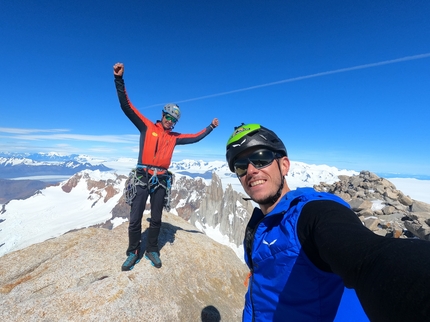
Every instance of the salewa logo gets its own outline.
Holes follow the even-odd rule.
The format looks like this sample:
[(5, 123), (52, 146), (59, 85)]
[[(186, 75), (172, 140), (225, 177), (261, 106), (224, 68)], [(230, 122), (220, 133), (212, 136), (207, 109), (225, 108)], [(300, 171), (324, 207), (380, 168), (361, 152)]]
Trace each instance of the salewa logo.
[(246, 142), (246, 137), (243, 141), (237, 144), (233, 144), (232, 147), (234, 148), (235, 147), (239, 147), (244, 143)]
[(275, 240), (274, 240), (271, 242), (270, 243), (265, 240), (263, 240), (263, 244), (265, 244), (269, 246), (269, 247), (274, 244), (277, 240), (276, 238)]

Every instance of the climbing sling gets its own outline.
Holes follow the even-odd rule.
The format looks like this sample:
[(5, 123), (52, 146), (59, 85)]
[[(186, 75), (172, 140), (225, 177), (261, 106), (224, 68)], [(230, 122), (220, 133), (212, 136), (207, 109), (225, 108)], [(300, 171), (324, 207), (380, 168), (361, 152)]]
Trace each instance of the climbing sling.
[[(142, 166), (140, 165), (136, 168), (131, 170), (124, 189), (125, 199), (126, 203), (131, 206), (134, 199), (137, 193), (137, 186), (141, 186), (144, 188), (149, 186), (149, 193), (151, 194), (160, 186), (166, 190), (163, 207), (167, 210), (165, 211), (170, 211), (171, 192), (171, 188), (173, 183), (173, 173), (165, 169), (155, 167), (151, 166)], [(148, 180), (148, 183), (144, 182), (141, 180), (144, 174), (138, 174), (138, 169), (144, 169), (147, 177), (149, 174), (148, 169), (154, 172)], [(157, 174), (161, 170), (165, 173), (158, 175)], [(165, 184), (162, 182), (165, 181)]]

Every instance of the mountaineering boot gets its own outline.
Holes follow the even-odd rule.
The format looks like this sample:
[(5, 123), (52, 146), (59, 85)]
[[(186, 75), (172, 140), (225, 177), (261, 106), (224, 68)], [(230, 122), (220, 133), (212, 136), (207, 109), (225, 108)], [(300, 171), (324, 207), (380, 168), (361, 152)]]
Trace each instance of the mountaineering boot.
[(159, 235), (160, 231), (160, 228), (149, 227), (148, 231), (147, 244), (146, 248), (145, 257), (146, 258), (151, 261), (152, 265), (157, 268), (160, 268), (162, 265), (161, 261), (159, 257), (158, 240)]
[(121, 269), (123, 270), (121, 271), (128, 271), (133, 269), (134, 265), (138, 263), (140, 261), (138, 252), (137, 250), (133, 252), (130, 252), (127, 258), (123, 264)]
[(161, 260), (160, 260), (158, 252), (150, 252), (146, 251), (145, 254), (145, 258), (149, 260), (150, 260), (152, 265), (157, 268), (161, 268), (162, 264)]

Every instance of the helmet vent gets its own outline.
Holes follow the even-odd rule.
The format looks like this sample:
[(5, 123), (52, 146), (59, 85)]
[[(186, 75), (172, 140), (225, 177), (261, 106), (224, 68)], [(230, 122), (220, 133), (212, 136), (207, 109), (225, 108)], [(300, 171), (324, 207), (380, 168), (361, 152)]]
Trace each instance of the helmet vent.
[(258, 135), (264, 139), (264, 140), (268, 141), (268, 140), (264, 135), (260, 134)]

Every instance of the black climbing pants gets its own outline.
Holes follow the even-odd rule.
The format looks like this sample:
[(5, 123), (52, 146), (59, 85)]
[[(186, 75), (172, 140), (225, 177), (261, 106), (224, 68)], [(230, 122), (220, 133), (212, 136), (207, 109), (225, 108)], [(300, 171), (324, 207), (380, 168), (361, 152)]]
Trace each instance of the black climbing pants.
[[(126, 253), (134, 252), (140, 248), (142, 228), (142, 219), (148, 197), (150, 195), (151, 215), (146, 248), (147, 251), (154, 251), (158, 252), (158, 237), (161, 225), (162, 213), (166, 191), (162, 186), (158, 186), (155, 190), (150, 192), (151, 189), (148, 182), (151, 176), (144, 171), (139, 171), (137, 175), (144, 175), (139, 179), (147, 186), (136, 185), (136, 194), (131, 205), (129, 226), (128, 230), (129, 240), (129, 245)], [(165, 181), (163, 180), (162, 184), (165, 185)]]

